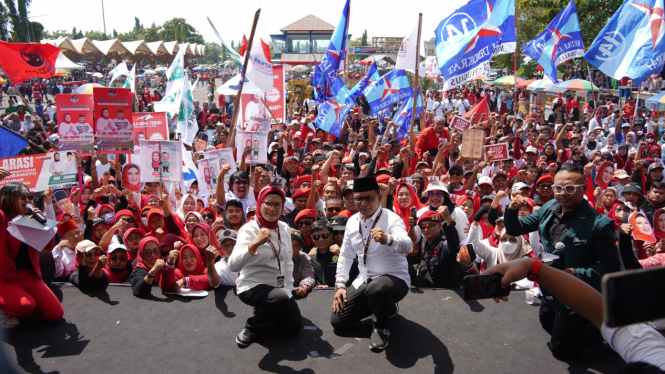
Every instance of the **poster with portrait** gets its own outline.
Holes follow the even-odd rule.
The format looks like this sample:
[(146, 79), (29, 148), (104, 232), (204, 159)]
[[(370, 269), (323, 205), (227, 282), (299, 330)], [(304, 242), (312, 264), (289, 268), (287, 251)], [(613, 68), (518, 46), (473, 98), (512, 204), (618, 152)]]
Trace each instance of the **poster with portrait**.
[(133, 153), (134, 145), (134, 137), (132, 121), (132, 99), (133, 95), (129, 88), (119, 88), (93, 87), (94, 101), (94, 106), (96, 122), (95, 125), (95, 133), (97, 136), (97, 149), (99, 154), (128, 154)]
[(218, 157), (219, 161), (219, 168), (220, 172), (224, 165), (230, 165), (229, 173), (228, 171), (224, 178), (225, 186), (225, 190), (228, 191), (228, 184), (230, 177), (237, 169), (237, 168), (232, 148), (226, 148), (222, 149), (217, 149), (213, 151), (204, 152), (204, 158), (214, 157)]
[(247, 155), (245, 160), (247, 164), (263, 164), (267, 163), (267, 152), (268, 146), (267, 142), (268, 134), (267, 132), (256, 132), (238, 131), (236, 135), (236, 140), (235, 144), (238, 154), (242, 155), (246, 147), (250, 147), (253, 150)]
[(596, 169), (596, 176), (595, 180), (596, 184), (602, 188), (604, 191), (608, 186), (614, 176), (614, 165), (611, 161), (606, 161), (598, 165)]
[(11, 174), (0, 181), (0, 187), (10, 182), (19, 182), (25, 184), (31, 191), (36, 192), (45, 191), (50, 188), (55, 189), (69, 188), (79, 185), (78, 171), (75, 157), (71, 151), (61, 151), (43, 154), (6, 158), (2, 158), (0, 166), (7, 169)]
[(270, 119), (254, 116), (249, 119), (244, 125), (245, 131), (266, 132), (270, 130), (271, 126), (271, 121)]
[(662, 208), (655, 211), (654, 216), (654, 233), (657, 239), (665, 239), (665, 209)]
[(122, 187), (134, 192), (137, 192), (141, 190), (141, 186), (140, 169), (139, 165), (132, 163), (128, 163), (123, 166), (122, 172), (122, 177), (123, 182)]
[(633, 212), (629, 217), (629, 224), (633, 227), (632, 236), (634, 240), (640, 240), (652, 243), (656, 243), (656, 238), (650, 223), (646, 216), (640, 212)]
[(72, 215), (74, 214), (74, 202), (72, 202), (70, 197), (65, 191), (61, 190), (57, 190), (53, 192), (53, 197), (56, 202), (61, 210), (65, 213)]
[(285, 92), (284, 93), (285, 83), (283, 65), (273, 65), (273, 91), (265, 93), (265, 102), (269, 109), (275, 117), (274, 118), (268, 113), (272, 124), (284, 125), (286, 119), (286, 115)]
[(56, 94), (56, 104), (59, 121), (58, 123), (59, 147), (59, 151), (76, 151), (82, 156), (88, 156), (94, 154), (93, 104), (93, 95), (85, 94)]
[(140, 181), (144, 183), (157, 182), (176, 182), (182, 180), (182, 149), (181, 142), (177, 141), (149, 141), (145, 140), (140, 142), (141, 153), (139, 165), (140, 171)]
[(208, 196), (216, 192), (217, 184), (217, 178), (220, 172), (219, 165), (220, 161), (218, 155), (198, 160), (197, 165), (199, 173), (199, 178), (198, 183), (200, 195)]
[(167, 113), (163, 112), (156, 112), (154, 113), (132, 113), (132, 121), (134, 141), (134, 147), (139, 147), (141, 140), (152, 140), (154, 141), (169, 140), (168, 123)]
[(240, 105), (241, 107), (240, 118), (243, 130), (250, 131), (252, 127), (263, 120), (267, 120), (268, 128), (264, 131), (268, 131), (270, 124), (270, 114), (262, 101), (264, 94), (247, 94), (243, 93), (241, 96), (241, 101)]

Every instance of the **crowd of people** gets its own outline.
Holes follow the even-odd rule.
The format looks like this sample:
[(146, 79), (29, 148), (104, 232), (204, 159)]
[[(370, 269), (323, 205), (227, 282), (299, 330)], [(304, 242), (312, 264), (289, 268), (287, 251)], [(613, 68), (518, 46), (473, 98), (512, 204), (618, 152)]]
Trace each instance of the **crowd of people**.
[[(556, 358), (568, 359), (606, 340), (629, 362), (643, 361), (665, 369), (663, 336), (641, 346), (636, 334), (652, 334), (653, 328), (642, 323), (628, 334), (624, 328), (608, 328), (597, 315), (584, 309), (585, 302), (557, 286), (568, 281), (591, 298), (600, 297), (600, 278), (606, 273), (665, 265), (665, 241), (659, 236), (655, 242), (634, 239), (628, 217), (639, 212), (656, 234), (665, 232), (662, 140), (657, 140), (650, 112), (630, 101), (620, 107), (612, 100), (588, 104), (581, 111), (573, 97), (555, 99), (552, 114), (514, 115), (502, 105), (510, 95), (464, 86), (453, 92), (426, 92), (426, 112), (416, 131), (400, 141), (395, 123), (367, 116), (357, 107), (350, 113), (339, 138), (315, 127), (316, 106), (297, 112), (281, 130), (270, 129), (266, 165), (246, 165), (244, 160), (253, 148), (237, 149), (237, 171), (230, 174), (229, 164), (219, 172), (216, 193), (201, 199), (196, 181), (184, 191), (157, 183), (145, 183), (140, 193), (124, 189), (127, 176), (121, 172), (126, 157), (76, 156), (80, 187), (34, 194), (24, 184), (11, 182), (0, 188), (0, 224), (5, 227), (31, 203), (49, 219), (58, 221), (56, 237), (40, 252), (0, 229), (0, 305), (4, 327), (18, 327), (18, 317), (34, 314), (47, 321), (59, 321), (64, 311), (48, 286), (53, 281), (70, 282), (85, 291), (105, 288), (112, 283), (129, 283), (134, 296), (147, 299), (153, 292), (184, 292), (229, 286), (254, 312), (235, 339), (241, 348), (249, 345), (273, 327), (288, 335), (298, 334), (302, 323), (297, 301), (317, 288), (336, 288), (330, 322), (337, 331), (348, 329), (364, 318), (374, 316), (369, 348), (379, 352), (388, 346), (391, 319), (399, 312), (399, 304), (411, 287), (460, 288), (465, 276), (500, 271), (508, 282), (528, 276), (541, 285), (540, 323), (552, 335), (548, 347)], [(498, 104), (489, 115), (472, 116), (473, 127), (485, 131), (485, 145), (509, 143), (509, 157), (497, 161), (491, 151), (478, 160), (461, 157), (463, 134), (449, 127), (452, 117), (472, 108), (485, 95), (498, 95)], [(209, 148), (232, 148), (236, 131), (226, 111), (206, 105), (199, 112), (198, 121), (217, 130)], [(0, 168), (0, 179), (9, 176), (9, 170)], [(558, 258), (541, 268), (543, 258)], [(631, 352), (623, 349), (630, 334)], [(202, 156), (191, 150), (194, 162)], [(660, 356), (644, 352), (656, 349)]]

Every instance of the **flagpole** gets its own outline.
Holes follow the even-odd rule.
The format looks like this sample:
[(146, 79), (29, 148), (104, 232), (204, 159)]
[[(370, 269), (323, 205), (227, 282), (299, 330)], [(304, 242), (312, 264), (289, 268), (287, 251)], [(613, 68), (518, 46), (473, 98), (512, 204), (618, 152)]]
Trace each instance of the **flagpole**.
[[(239, 108), (242, 91), (244, 84), (247, 67), (250, 53), (256, 28), (260, 15), (261, 9), (256, 11), (251, 31), (250, 38), (248, 42), (247, 50), (245, 53), (241, 76), (239, 89), (235, 99), (233, 116), (231, 122), (233, 136), (229, 136), (229, 141), (235, 139), (236, 127), (236, 123), (238, 114), (241, 108)], [(227, 143), (227, 147), (232, 147), (232, 145)]]
[[(591, 73), (588, 61), (584, 60), (585, 61), (587, 68), (588, 77), (590, 84), (591, 82), (591, 87), (592, 95), (594, 103), (594, 107), (597, 108), (596, 98), (595, 97), (595, 93), (593, 89), (594, 82), (593, 81), (591, 78)], [(584, 49), (583, 48), (584, 54), (586, 54), (586, 50)]]
[[(419, 74), (418, 70), (419, 66), (419, 51), (421, 36), (422, 14), (423, 13), (419, 13), (418, 32), (416, 52), (415, 60), (415, 79), (414, 77), (415, 84), (414, 88), (412, 108), (411, 119), (411, 125), (410, 130), (411, 134), (414, 134), (415, 120), (415, 115), (417, 104), (417, 97), (418, 89), (419, 81), (418, 83)], [(422, 123), (422, 117), (421, 120)]]
[[(514, 115), (517, 116), (518, 112), (518, 106), (517, 83), (517, 55), (518, 51), (517, 44), (517, 39), (514, 54), (514, 106), (513, 104)], [(517, 36), (517, 11), (516, 6), (517, 2), (515, 2), (514, 17), (514, 23), (515, 33)]]
[[(641, 84), (639, 85), (635, 106), (635, 110), (632, 117), (631, 123), (631, 127), (632, 129), (634, 125), (634, 121), (637, 114), (637, 111), (639, 107), (639, 102), (641, 90)], [(631, 92), (631, 96), (632, 98), (632, 94)]]

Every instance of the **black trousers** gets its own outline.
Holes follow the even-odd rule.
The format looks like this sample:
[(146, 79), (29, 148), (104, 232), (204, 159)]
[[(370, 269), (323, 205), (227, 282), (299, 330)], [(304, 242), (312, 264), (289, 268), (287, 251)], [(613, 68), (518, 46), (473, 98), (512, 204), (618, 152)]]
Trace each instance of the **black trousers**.
[(238, 295), (242, 302), (255, 308), (254, 315), (247, 320), (245, 326), (249, 331), (257, 336), (267, 333), (270, 328), (275, 327), (287, 335), (295, 335), (300, 331), (302, 323), (300, 310), (294, 298), (289, 298), (283, 290), (269, 285), (259, 285)]
[(551, 332), (551, 341), (547, 344), (554, 357), (560, 359), (564, 359), (573, 358), (585, 350), (603, 342), (603, 338), (598, 328), (589, 321), (580, 315), (575, 313), (571, 310), (557, 306), (553, 306), (551, 301), (543, 299), (540, 309), (539, 316), (542, 327), (549, 332)]
[(337, 313), (333, 312), (331, 316), (331, 324), (335, 329), (342, 330), (350, 328), (366, 317), (373, 315), (374, 328), (387, 328), (390, 316), (394, 311), (395, 303), (403, 299), (407, 294), (409, 289), (406, 283), (400, 278), (390, 275), (384, 275), (369, 281), (371, 282), (362, 284), (356, 289), (353, 285), (348, 289), (347, 296), (347, 300), (341, 312)]

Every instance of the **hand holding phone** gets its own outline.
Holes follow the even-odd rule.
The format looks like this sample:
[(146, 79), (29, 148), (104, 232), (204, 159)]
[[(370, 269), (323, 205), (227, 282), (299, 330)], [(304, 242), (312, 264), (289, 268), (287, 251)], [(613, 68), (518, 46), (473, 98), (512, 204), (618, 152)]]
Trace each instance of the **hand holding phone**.
[(501, 285), (502, 274), (498, 273), (493, 273), (491, 274), (484, 274), (472, 276), (468, 276), (464, 278), (464, 299), (468, 301), (473, 300), (492, 298), (499, 298), (507, 296), (510, 294), (510, 288), (503, 288)]

